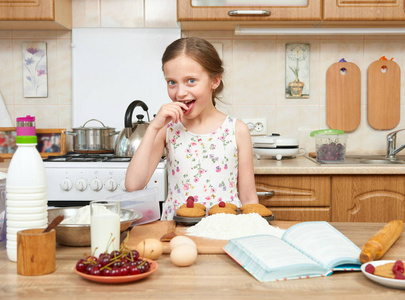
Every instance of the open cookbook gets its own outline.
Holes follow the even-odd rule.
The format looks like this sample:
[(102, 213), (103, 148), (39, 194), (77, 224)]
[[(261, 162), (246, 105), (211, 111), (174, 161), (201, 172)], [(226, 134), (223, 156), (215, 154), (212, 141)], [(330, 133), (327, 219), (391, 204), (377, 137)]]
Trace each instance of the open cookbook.
[(258, 280), (262, 282), (325, 276), (331, 275), (333, 271), (359, 271), (361, 264), (359, 257), (361, 250), (343, 234), (326, 222), (304, 222), (295, 225), (286, 230), (281, 239), (271, 235), (255, 235), (232, 239), (224, 246), (223, 250), (246, 270)]

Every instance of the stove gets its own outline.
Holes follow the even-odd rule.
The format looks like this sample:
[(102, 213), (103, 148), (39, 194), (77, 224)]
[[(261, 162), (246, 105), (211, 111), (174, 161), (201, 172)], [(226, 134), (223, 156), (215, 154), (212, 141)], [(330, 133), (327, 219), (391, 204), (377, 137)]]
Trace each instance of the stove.
[[(71, 152), (64, 155), (58, 156), (51, 156), (44, 160), (48, 186), (48, 205), (57, 207), (64, 206), (79, 206), (86, 205), (91, 201), (118, 195), (127, 192), (124, 184), (126, 172), (131, 158), (127, 157), (117, 157), (112, 153), (99, 153), (101, 154)], [(166, 159), (162, 158), (150, 180), (146, 188), (158, 187), (159, 194), (158, 197), (160, 202), (164, 202), (167, 194), (167, 178)]]

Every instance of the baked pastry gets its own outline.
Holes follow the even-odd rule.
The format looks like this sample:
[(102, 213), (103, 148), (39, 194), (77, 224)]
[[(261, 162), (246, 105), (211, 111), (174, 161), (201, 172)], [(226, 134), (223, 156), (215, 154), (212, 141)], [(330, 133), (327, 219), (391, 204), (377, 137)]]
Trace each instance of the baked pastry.
[(268, 209), (268, 208), (261, 204), (247, 204), (242, 206), (241, 206), (240, 210), (241, 210), (243, 214), (256, 213), (263, 217), (270, 216), (273, 214), (271, 210)]
[(232, 210), (237, 211), (238, 207), (235, 204), (231, 203), (226, 203), (221, 201), (220, 203), (215, 205), (211, 207), (211, 209), (213, 208), (220, 207), (221, 204), (222, 206), (225, 205), (225, 207), (231, 208)]
[(217, 214), (222, 213), (228, 214), (232, 214), (236, 215), (237, 213), (237, 206), (231, 203), (226, 203), (221, 201), (220, 203), (213, 206), (212, 206), (208, 212), (209, 215)]
[(198, 203), (194, 203), (194, 198), (190, 195), (187, 199), (187, 203), (182, 205), (176, 212), (177, 216), (188, 217), (204, 217), (206, 213), (206, 211), (205, 213), (206, 207), (203, 205)]
[(180, 207), (176, 212), (176, 213), (178, 216), (187, 217), (204, 217), (206, 213), (203, 209), (196, 207), (191, 207), (193, 208), (187, 207)]

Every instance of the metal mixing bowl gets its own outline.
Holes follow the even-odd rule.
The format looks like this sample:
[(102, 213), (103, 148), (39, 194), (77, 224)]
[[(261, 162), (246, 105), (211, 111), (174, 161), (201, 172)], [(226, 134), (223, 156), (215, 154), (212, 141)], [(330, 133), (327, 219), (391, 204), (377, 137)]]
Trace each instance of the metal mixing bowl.
[[(60, 224), (55, 228), (56, 232), (56, 242), (62, 245), (69, 246), (91, 246), (90, 229), (90, 225), (76, 224)], [(142, 213), (130, 210), (125, 209), (121, 209), (121, 225), (120, 229), (121, 233), (128, 229), (132, 224), (134, 222), (142, 218)], [(62, 208), (54, 208), (48, 209), (48, 225), (57, 215), (63, 215), (65, 219), (76, 215), (77, 211), (80, 207), (66, 207)]]

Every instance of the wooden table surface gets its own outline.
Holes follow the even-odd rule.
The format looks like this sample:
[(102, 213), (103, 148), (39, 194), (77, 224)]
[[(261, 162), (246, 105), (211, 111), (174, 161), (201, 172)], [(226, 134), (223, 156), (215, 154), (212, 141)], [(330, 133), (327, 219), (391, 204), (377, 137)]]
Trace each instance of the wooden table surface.
[[(165, 254), (158, 259), (159, 269), (150, 276), (142, 280), (130, 283), (110, 285), (91, 282), (81, 278), (73, 270), (76, 262), (85, 253), (89, 254), (90, 247), (81, 248), (57, 246), (56, 257), (56, 271), (51, 274), (40, 276), (23, 276), (16, 273), (16, 263), (8, 261), (3, 241), (0, 253), (0, 299), (177, 299), (296, 299), (405, 299), (405, 290), (392, 289), (377, 284), (369, 280), (360, 272), (345, 272), (335, 273), (328, 277), (314, 278), (281, 282), (260, 283), (229, 257), (225, 254), (209, 255), (199, 255), (195, 264), (189, 267), (180, 268), (171, 264), (169, 256)], [(364, 243), (378, 230), (385, 224), (376, 223), (330, 223), (361, 248)], [(400, 259), (405, 260), (405, 233), (386, 254), (382, 259)], [(285, 229), (292, 225), (292, 222), (274, 221), (272, 225)]]

